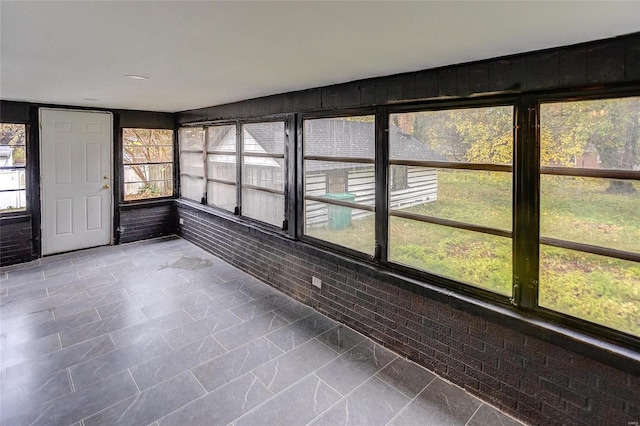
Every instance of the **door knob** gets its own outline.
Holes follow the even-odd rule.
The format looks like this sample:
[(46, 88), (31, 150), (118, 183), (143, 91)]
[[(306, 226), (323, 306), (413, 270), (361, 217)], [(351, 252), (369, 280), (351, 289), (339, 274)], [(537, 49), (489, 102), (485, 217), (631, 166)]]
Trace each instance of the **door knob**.
[(109, 184), (105, 184), (103, 187), (103, 189), (109, 189), (110, 187), (110, 185)]

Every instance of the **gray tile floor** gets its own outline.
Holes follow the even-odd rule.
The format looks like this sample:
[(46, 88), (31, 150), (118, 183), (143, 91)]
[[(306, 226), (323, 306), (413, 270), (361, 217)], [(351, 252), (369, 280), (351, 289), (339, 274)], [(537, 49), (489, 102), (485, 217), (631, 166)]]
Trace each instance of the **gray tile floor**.
[(0, 419), (3, 425), (228, 425), (464, 425), (518, 425), (516, 421), (424, 369), (284, 295), (182, 239), (174, 237), (124, 245), (99, 248), (53, 256), (25, 264), (0, 269), (0, 326), (1, 360)]

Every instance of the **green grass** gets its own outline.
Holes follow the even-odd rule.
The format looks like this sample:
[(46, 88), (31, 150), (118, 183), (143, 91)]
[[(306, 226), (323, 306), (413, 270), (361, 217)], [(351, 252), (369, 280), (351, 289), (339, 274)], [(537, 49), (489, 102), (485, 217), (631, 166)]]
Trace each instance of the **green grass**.
[[(626, 261), (541, 245), (540, 306), (640, 336), (640, 263)], [(511, 239), (392, 217), (389, 223), (390, 260), (510, 296), (512, 282)], [(640, 185), (634, 183), (636, 194), (613, 194), (607, 192), (608, 180), (543, 176), (542, 184), (541, 217), (541, 233), (545, 236), (635, 252), (640, 252)], [(478, 172), (447, 172), (438, 174), (438, 201), (406, 209), (412, 212), (502, 229), (511, 230), (511, 189), (510, 176), (496, 173)], [(352, 226), (344, 230), (308, 229), (310, 235), (369, 254), (373, 253), (374, 218), (370, 216), (352, 222)]]

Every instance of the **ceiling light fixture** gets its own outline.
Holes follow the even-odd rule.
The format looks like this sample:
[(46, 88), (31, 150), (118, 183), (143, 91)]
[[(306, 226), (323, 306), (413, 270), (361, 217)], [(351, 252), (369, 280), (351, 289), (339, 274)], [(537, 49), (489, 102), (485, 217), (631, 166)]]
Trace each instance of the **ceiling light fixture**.
[(149, 77), (141, 75), (124, 75), (124, 77), (135, 80), (149, 80)]
[(86, 97), (82, 98), (82, 100), (94, 102), (97, 101), (99, 101), (99, 99), (90, 97)]

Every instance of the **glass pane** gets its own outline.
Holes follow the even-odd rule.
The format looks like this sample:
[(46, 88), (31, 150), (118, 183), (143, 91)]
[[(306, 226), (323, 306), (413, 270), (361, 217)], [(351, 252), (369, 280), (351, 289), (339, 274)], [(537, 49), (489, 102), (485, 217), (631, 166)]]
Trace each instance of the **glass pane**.
[(26, 147), (23, 145), (0, 145), (0, 167), (25, 167), (26, 163)]
[(205, 186), (203, 178), (198, 178), (184, 175), (180, 175), (180, 193), (181, 197), (187, 198), (193, 200), (200, 203), (204, 193)]
[(304, 155), (310, 155), (361, 158), (375, 158), (375, 116), (365, 116), (304, 120)]
[(244, 157), (243, 182), (244, 184), (283, 191), (285, 182), (284, 160), (280, 159), (262, 158), (258, 158)]
[(173, 157), (173, 146), (169, 145), (161, 145), (157, 146), (125, 146), (123, 149), (123, 163), (125, 164), (138, 163), (171, 162)]
[(242, 201), (242, 215), (268, 223), (278, 227), (282, 227), (284, 216), (284, 196), (263, 191), (243, 188), (242, 192), (243, 196)]
[(204, 177), (204, 166), (203, 155), (202, 153), (198, 153), (182, 152), (180, 155), (180, 172), (186, 174)]
[(636, 170), (640, 164), (640, 97), (623, 98), (544, 104), (540, 105), (540, 133), (541, 139), (540, 158), (542, 166), (574, 167), (578, 168)]
[(204, 146), (204, 129), (200, 127), (181, 128), (179, 131), (179, 144), (180, 150), (203, 150)]
[(637, 216), (640, 209), (640, 182), (605, 179), (541, 175), (541, 213), (540, 220), (542, 236), (640, 253), (640, 221)]
[(134, 165), (124, 166), (124, 183), (137, 182), (142, 182), (144, 183), (154, 181), (173, 180), (173, 168), (172, 164), (140, 164)]
[(640, 263), (622, 260), (542, 245), (540, 251), (540, 289), (539, 304), (544, 307), (635, 335), (640, 337), (640, 273)]
[(166, 145), (173, 146), (173, 131), (166, 129), (143, 129), (125, 128), (123, 131), (123, 146), (127, 147), (132, 146), (132, 147), (139, 146), (157, 146)]
[(374, 164), (352, 163), (313, 161), (305, 161), (305, 195), (321, 196), (364, 204), (371, 206), (375, 205), (375, 171)]
[(284, 142), (285, 138), (284, 131), (284, 122), (271, 122), (267, 123), (259, 123), (247, 124), (243, 126), (243, 153), (257, 153), (284, 154)]
[(208, 178), (226, 180), (232, 182), (236, 182), (236, 159), (235, 155), (215, 155), (207, 154), (208, 161), (207, 168)]
[(498, 106), (440, 111), (429, 111), (395, 114), (391, 114), (389, 128), (390, 158), (411, 160), (501, 164), (511, 164), (513, 157), (513, 106)]
[(25, 168), (19, 168), (21, 169), (0, 170), (0, 191), (7, 190), (26, 189), (25, 182)]
[(127, 201), (170, 196), (173, 194), (173, 180), (165, 180), (163, 181), (133, 182), (127, 183), (124, 184), (125, 191), (124, 200)]
[(390, 208), (428, 216), (447, 219), (510, 231), (512, 225), (512, 203), (511, 192), (512, 188), (511, 173), (427, 168), (420, 167), (392, 166), (390, 168)]
[(19, 211), (26, 210), (26, 190), (19, 190), (21, 191), (0, 192), (0, 212), (6, 212)]
[(223, 126), (216, 126), (208, 127), (207, 151), (236, 152), (236, 125), (225, 125)]
[(207, 200), (209, 205), (213, 205), (233, 212), (236, 206), (236, 189), (235, 185), (230, 185), (214, 182), (207, 182)]
[(368, 254), (373, 255), (375, 244), (375, 218), (373, 212), (305, 200), (305, 234), (313, 237)]
[(395, 217), (389, 217), (389, 260), (489, 290), (506, 295), (511, 295), (512, 267), (512, 239)]

